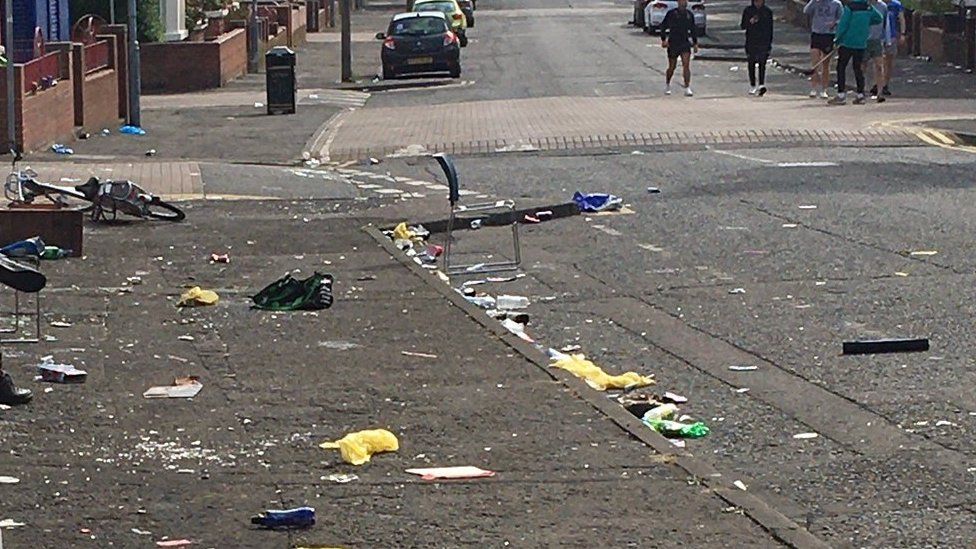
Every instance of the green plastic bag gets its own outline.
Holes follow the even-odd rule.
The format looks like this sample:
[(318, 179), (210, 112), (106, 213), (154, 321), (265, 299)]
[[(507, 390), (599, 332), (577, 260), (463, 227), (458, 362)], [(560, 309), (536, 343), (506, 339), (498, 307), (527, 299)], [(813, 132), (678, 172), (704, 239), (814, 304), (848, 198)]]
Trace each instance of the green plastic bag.
[(305, 279), (295, 279), (289, 274), (269, 285), (252, 297), (254, 308), (278, 311), (311, 310), (327, 309), (333, 305), (332, 285), (335, 278), (329, 274), (322, 274), (317, 272)]
[(666, 437), (673, 438), (683, 438), (694, 439), (701, 438), (709, 434), (710, 430), (704, 423), (698, 422), (691, 424), (687, 424), (669, 420), (657, 419), (644, 420), (645, 424)]

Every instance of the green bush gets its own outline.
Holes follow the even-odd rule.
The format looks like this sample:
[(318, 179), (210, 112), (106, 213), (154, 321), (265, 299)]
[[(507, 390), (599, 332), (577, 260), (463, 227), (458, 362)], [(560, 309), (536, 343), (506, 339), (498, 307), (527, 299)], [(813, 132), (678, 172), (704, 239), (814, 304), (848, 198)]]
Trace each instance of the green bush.
[(227, 5), (226, 0), (186, 0), (186, 25), (188, 29), (192, 29), (196, 28), (198, 24), (205, 22), (204, 12), (209, 11), (214, 11), (224, 9)]
[[(110, 22), (110, 11), (109, 2), (114, 1), (116, 10), (116, 23), (127, 23), (127, 0), (75, 0), (71, 0), (69, 13), (72, 25), (82, 17), (89, 14), (97, 15)], [(159, 0), (137, 0), (137, 21), (138, 37), (141, 42), (155, 42), (160, 40), (163, 34), (163, 26), (159, 16), (160, 12)]]

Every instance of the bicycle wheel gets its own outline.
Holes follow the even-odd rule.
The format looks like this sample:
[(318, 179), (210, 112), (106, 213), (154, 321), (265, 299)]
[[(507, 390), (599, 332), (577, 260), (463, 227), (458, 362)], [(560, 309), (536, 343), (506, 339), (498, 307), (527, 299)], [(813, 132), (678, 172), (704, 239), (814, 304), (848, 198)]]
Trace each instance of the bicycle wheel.
[(147, 203), (146, 208), (146, 215), (151, 218), (175, 222), (179, 222), (185, 219), (185, 215), (183, 211), (172, 205), (164, 202), (155, 197), (151, 202)]

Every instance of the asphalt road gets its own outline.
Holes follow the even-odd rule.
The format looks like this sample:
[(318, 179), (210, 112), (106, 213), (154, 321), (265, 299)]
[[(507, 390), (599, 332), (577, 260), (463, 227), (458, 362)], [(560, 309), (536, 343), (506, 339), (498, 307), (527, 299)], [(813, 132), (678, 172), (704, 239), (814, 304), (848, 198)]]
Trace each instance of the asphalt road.
[[(540, 205), (566, 201), (575, 190), (617, 193), (635, 213), (602, 217), (585, 216), (523, 228), (526, 281), (488, 287), (487, 291), (529, 295), (533, 334), (552, 347), (576, 345), (612, 370), (636, 369), (657, 376), (663, 387), (689, 396), (688, 412), (709, 422), (714, 432), (692, 450), (821, 538), (837, 546), (962, 546), (976, 535), (973, 456), (976, 451), (976, 401), (969, 390), (976, 342), (968, 333), (975, 265), (969, 236), (973, 215), (971, 181), (976, 155), (933, 148), (710, 151), (636, 155), (560, 156), (515, 155), (460, 159), (463, 177), (480, 191)], [(841, 357), (842, 340), (887, 337), (929, 337), (930, 353)], [(502, 234), (466, 232), (456, 249), (502, 252)], [(729, 365), (758, 365), (756, 372), (735, 373)], [(815, 440), (793, 439), (793, 434), (817, 432)], [(648, 194), (647, 186), (660, 187), (661, 194)]]
[[(591, 155), (578, 151), (479, 155), (459, 158), (463, 188), (536, 205), (566, 202), (575, 190), (621, 195), (634, 213), (603, 217), (585, 216), (523, 228), (524, 281), (485, 286), (487, 292), (524, 294), (532, 299), (530, 332), (551, 348), (576, 345), (609, 369), (656, 374), (662, 386), (691, 398), (685, 411), (710, 423), (712, 436), (689, 445), (690, 450), (831, 545), (858, 547), (966, 546), (976, 537), (976, 402), (970, 390), (976, 340), (968, 334), (975, 266), (970, 238), (976, 156), (966, 151), (931, 147), (867, 148), (845, 147), (759, 149), (730, 143), (718, 150), (696, 147), (665, 153), (621, 147)], [(666, 62), (656, 40), (626, 26), (627, 5), (603, 2), (497, 1), (485, 5), (464, 63), (470, 86), (373, 96), (369, 106), (391, 107), (528, 97), (658, 95)], [(842, 357), (841, 343), (852, 338), (929, 337), (933, 348), (928, 353)], [(744, 70), (729, 70), (729, 63), (697, 62), (694, 87), (702, 96), (730, 97), (744, 93)], [(922, 94), (940, 80), (937, 67), (905, 59), (900, 89)], [(504, 234), (481, 231), (461, 235), (456, 248), (504, 254)], [(381, 168), (406, 178), (433, 181), (435, 172), (425, 161), (390, 159)], [(714, 34), (729, 37), (738, 4), (714, 1)], [(777, 93), (802, 93), (808, 85), (801, 78), (771, 69), (770, 83)], [(445, 206), (430, 199), (401, 206), (416, 219), (441, 218)], [(937, 94), (963, 93), (973, 83), (951, 74)], [(700, 101), (678, 107), (699, 109), (705, 119), (723, 114)], [(755, 372), (732, 372), (729, 365), (757, 365)], [(817, 438), (796, 440), (793, 435), (813, 432)]]

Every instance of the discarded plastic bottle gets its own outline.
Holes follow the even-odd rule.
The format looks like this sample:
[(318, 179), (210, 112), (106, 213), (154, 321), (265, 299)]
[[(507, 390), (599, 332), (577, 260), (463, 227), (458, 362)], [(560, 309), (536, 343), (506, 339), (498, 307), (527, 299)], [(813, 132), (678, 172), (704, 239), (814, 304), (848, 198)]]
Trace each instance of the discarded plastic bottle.
[(496, 300), (496, 307), (500, 310), (522, 309), (529, 306), (529, 302), (528, 298), (521, 296), (499, 295)]
[(647, 411), (642, 418), (645, 422), (653, 420), (659, 420), (668, 419), (672, 417), (676, 414), (678, 409), (677, 406), (671, 403), (667, 403), (655, 407)]
[(465, 296), (466, 300), (479, 307), (486, 309), (491, 309), (492, 307), (496, 307), (496, 301), (493, 297), (489, 296)]
[(649, 420), (643, 420), (645, 424), (666, 437), (675, 438), (690, 438), (692, 439), (701, 438), (709, 434), (710, 430), (703, 422), (697, 422), (693, 424), (686, 424), (674, 421), (659, 419), (651, 419)]
[(41, 259), (48, 260), (55, 260), (64, 258), (69, 256), (72, 252), (72, 250), (68, 250), (62, 249), (56, 246), (45, 246), (43, 251), (40, 256)]
[(309, 527), (315, 524), (315, 512), (314, 508), (306, 506), (287, 510), (269, 510), (251, 518), (251, 523), (270, 529), (283, 528), (304, 528)]
[(45, 248), (45, 244), (40, 237), (34, 237), (19, 241), (0, 248), (0, 253), (9, 257), (17, 258), (30, 256), (39, 257), (42, 255)]

